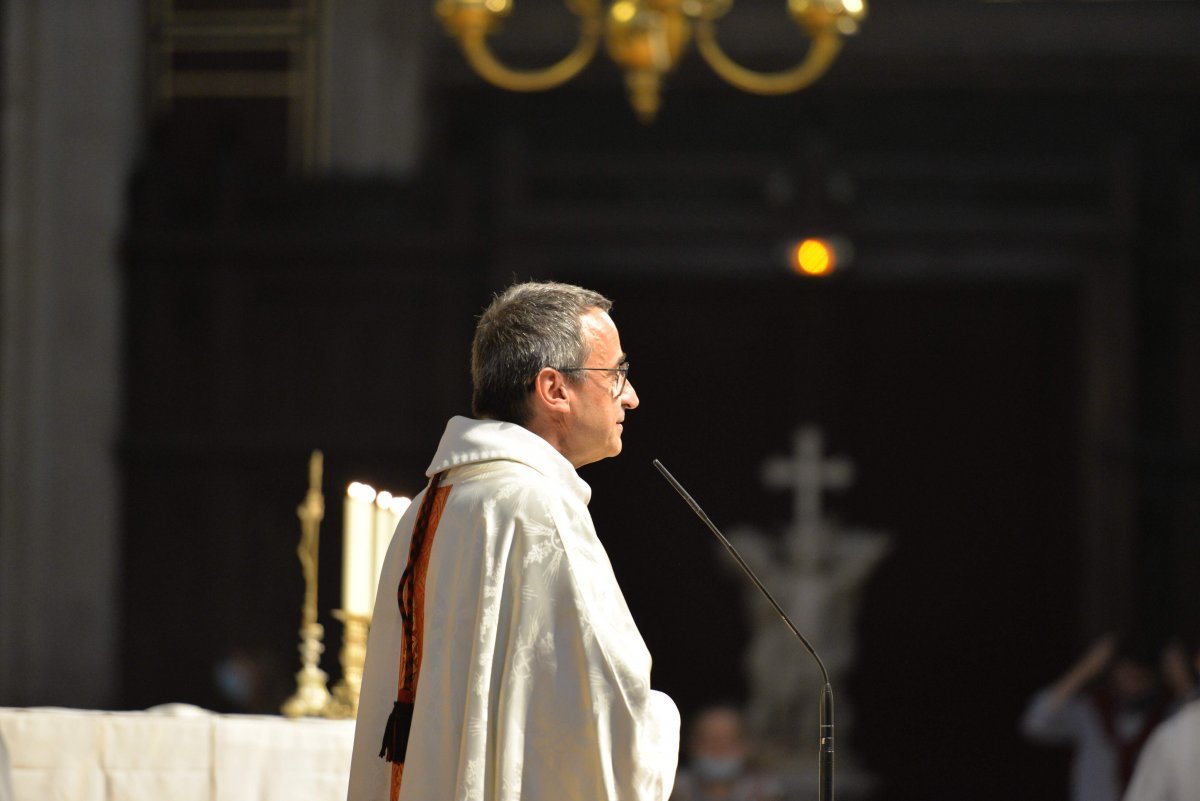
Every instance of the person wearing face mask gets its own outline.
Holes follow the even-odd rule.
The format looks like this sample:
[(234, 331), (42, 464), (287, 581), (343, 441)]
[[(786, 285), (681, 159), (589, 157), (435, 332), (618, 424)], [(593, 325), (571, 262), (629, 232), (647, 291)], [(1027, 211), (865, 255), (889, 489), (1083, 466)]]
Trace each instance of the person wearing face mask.
[(679, 772), (670, 801), (781, 801), (783, 794), (781, 783), (772, 777), (752, 768), (752, 760), (741, 713), (732, 707), (716, 706), (701, 711), (694, 720), (688, 742), (688, 767)]

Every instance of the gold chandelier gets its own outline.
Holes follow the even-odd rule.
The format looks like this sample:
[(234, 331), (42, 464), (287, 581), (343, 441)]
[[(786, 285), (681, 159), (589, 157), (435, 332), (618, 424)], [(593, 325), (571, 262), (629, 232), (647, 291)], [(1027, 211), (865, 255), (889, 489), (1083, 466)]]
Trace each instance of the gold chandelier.
[(475, 71), (492, 84), (513, 91), (539, 91), (557, 87), (574, 77), (592, 60), (603, 34), (610, 57), (624, 70), (631, 103), (642, 122), (652, 121), (658, 110), (664, 76), (676, 67), (692, 35), (702, 56), (722, 78), (743, 91), (765, 95), (786, 94), (809, 86), (827, 70), (840, 50), (842, 36), (855, 33), (866, 12), (866, 0), (786, 0), (789, 16), (811, 41), (803, 61), (790, 69), (768, 73), (755, 71), (738, 64), (723, 51), (716, 38), (716, 22), (733, 7), (733, 0), (613, 0), (604, 9), (602, 0), (563, 0), (567, 8), (580, 19), (579, 39), (573, 50), (557, 63), (539, 70), (517, 70), (502, 64), (489, 47), (486, 40), (512, 11), (515, 0), (437, 0), (436, 10), (450, 34), (457, 38), (466, 58)]

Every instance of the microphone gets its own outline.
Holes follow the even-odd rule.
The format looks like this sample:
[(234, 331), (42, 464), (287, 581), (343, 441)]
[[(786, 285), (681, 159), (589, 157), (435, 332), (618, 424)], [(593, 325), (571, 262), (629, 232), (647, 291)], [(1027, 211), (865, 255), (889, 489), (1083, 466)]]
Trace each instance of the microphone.
[(726, 550), (771, 605), (789, 629), (817, 663), (824, 683), (820, 703), (819, 734), (819, 762), (818, 767), (819, 801), (834, 801), (834, 709), (833, 694), (826, 668), (814, 648), (798, 630), (780, 606), (730, 542), (715, 525), (699, 505), (657, 458), (652, 463), (720, 542)]

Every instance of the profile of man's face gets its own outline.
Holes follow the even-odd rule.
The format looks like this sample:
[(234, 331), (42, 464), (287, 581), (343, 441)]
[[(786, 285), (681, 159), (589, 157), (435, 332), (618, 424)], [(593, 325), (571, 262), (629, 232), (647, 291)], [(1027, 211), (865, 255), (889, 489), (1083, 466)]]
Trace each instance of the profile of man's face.
[(613, 397), (613, 387), (618, 378), (616, 372), (606, 372), (621, 366), (626, 359), (615, 324), (607, 313), (594, 308), (581, 318), (582, 337), (590, 352), (583, 367), (604, 368), (578, 372), (567, 385), (571, 403), (567, 422), (566, 457), (577, 467), (619, 454), (622, 449), (622, 437), (626, 411), (638, 407), (639, 401), (632, 384), (627, 381), (619, 396)]

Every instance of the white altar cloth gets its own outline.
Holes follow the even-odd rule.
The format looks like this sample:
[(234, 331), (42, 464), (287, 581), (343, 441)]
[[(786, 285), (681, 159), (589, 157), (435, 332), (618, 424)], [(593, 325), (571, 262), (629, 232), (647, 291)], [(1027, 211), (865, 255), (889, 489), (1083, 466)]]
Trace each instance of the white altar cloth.
[(47, 708), (25, 709), (0, 708), (0, 733), (9, 755), (13, 801), (345, 801), (355, 721), (297, 720), (266, 716), (220, 715), (189, 707), (175, 706), (143, 712), (106, 712)]

